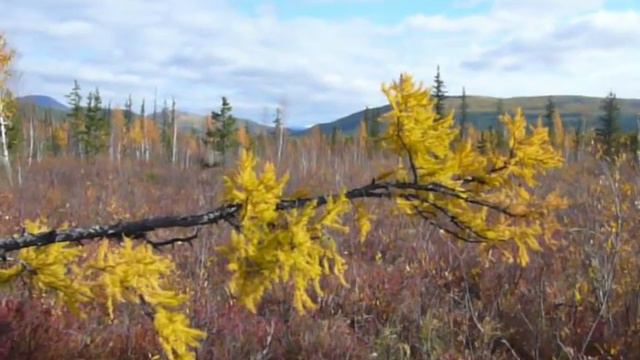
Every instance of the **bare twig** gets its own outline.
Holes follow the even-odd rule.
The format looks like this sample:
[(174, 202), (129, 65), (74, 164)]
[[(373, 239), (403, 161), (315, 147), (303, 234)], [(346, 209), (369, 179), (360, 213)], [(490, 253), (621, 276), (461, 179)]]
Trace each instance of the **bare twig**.
[(178, 244), (179, 243), (186, 243), (191, 244), (191, 241), (195, 239), (199, 236), (200, 229), (198, 228), (192, 235), (185, 237), (177, 237), (161, 241), (155, 241), (147, 240), (147, 244), (148, 243), (152, 246), (157, 249), (165, 246)]
[(580, 354), (584, 354), (592, 338), (594, 332), (597, 326), (604, 316), (607, 310), (609, 298), (613, 289), (617, 258), (620, 249), (623, 224), (622, 209), (619, 189), (611, 174), (611, 171), (603, 162), (602, 167), (614, 196), (614, 209), (616, 220), (616, 226), (613, 235), (613, 240), (614, 246), (612, 250), (611, 258), (608, 262), (605, 277), (605, 289), (601, 307), (582, 345)]

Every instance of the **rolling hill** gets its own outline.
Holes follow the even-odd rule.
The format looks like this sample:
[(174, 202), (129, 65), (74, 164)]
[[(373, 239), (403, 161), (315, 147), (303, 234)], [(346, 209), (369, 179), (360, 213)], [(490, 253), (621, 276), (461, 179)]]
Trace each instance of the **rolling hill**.
[[(468, 112), (470, 120), (477, 129), (484, 129), (497, 126), (498, 103), (501, 99), (504, 111), (513, 112), (518, 106), (522, 107), (528, 120), (532, 122), (545, 112), (548, 96), (524, 97), (516, 97), (503, 99), (480, 96), (467, 96), (469, 107)], [(562, 116), (566, 127), (576, 127), (583, 119), (588, 127), (592, 128), (597, 124), (602, 98), (579, 96), (572, 96), (563, 95), (552, 97), (557, 109)], [(333, 121), (316, 125), (296, 133), (301, 134), (307, 133), (318, 126), (323, 133), (329, 134), (333, 131), (334, 127), (347, 134), (352, 134), (356, 131), (364, 117), (365, 110), (361, 110)], [(640, 99), (618, 99), (621, 111), (621, 126), (624, 131), (636, 131), (636, 118), (640, 112)], [(460, 97), (450, 97), (445, 102), (448, 110), (459, 109), (461, 101)], [(370, 116), (376, 117), (390, 111), (389, 105), (370, 108)]]
[(55, 99), (51, 97), (44, 95), (29, 95), (27, 96), (18, 97), (18, 101), (21, 105), (25, 105), (30, 104), (37, 106), (37, 107), (46, 108), (58, 111), (67, 111), (68, 107)]
[[(492, 97), (478, 96), (467, 96), (469, 107), (468, 112), (471, 123), (478, 129), (485, 129), (498, 126), (497, 113), (498, 102), (502, 100), (502, 106), (505, 111), (513, 112), (518, 106), (522, 107), (528, 120), (533, 121), (545, 112), (548, 96), (517, 97), (501, 99)], [(552, 97), (558, 110), (561, 114), (567, 128), (576, 127), (584, 120), (589, 129), (595, 127), (600, 113), (600, 105), (603, 98), (581, 96), (560, 95)], [(308, 134), (313, 128), (319, 128), (324, 134), (329, 134), (336, 128), (347, 135), (355, 133), (364, 117), (365, 110), (361, 110), (336, 120), (315, 125), (305, 129), (289, 129), (289, 133), (294, 136)], [(54, 119), (62, 119), (68, 111), (68, 107), (54, 99), (43, 95), (30, 95), (18, 98), (21, 111), (26, 111), (30, 108), (35, 109), (37, 114), (42, 115), (46, 109), (50, 111)], [(636, 118), (640, 113), (640, 99), (618, 99), (621, 111), (621, 126), (624, 131), (636, 131)], [(184, 131), (202, 131), (204, 124), (205, 115), (179, 111), (177, 115), (179, 127)], [(238, 125), (246, 125), (252, 134), (270, 131), (272, 127), (247, 119), (238, 119)], [(446, 106), (448, 110), (456, 110), (460, 108), (461, 97), (451, 97), (446, 100)], [(371, 117), (376, 118), (390, 110), (389, 105), (385, 105), (369, 109)]]

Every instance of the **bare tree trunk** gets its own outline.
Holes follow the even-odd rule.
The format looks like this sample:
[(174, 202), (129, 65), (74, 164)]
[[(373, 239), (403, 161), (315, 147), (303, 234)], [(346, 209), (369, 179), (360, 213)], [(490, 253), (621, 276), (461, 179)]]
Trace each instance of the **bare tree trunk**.
[(12, 172), (9, 155), (8, 148), (8, 142), (6, 130), (7, 123), (4, 117), (4, 106), (2, 101), (2, 97), (0, 94), (0, 141), (2, 142), (1, 155), (1, 160), (5, 169), (8, 179), (10, 185), (13, 185), (12, 180)]
[(149, 144), (147, 138), (146, 131), (145, 129), (144, 139), (143, 158), (144, 160), (148, 162), (149, 160), (149, 152), (150, 154)]
[(278, 136), (277, 158), (277, 163), (279, 167), (279, 165), (281, 160), (284, 144), (284, 125), (278, 125), (276, 129), (278, 132), (277, 136)]
[[(115, 131), (113, 131), (113, 125), (111, 125), (110, 137), (109, 144), (109, 150), (110, 162), (112, 163), (114, 162), (115, 154), (115, 143), (114, 145), (115, 139), (115, 134), (114, 136)], [(112, 124), (113, 124), (112, 120), (111, 123)]]
[(173, 127), (172, 146), (172, 155), (171, 160), (172, 158), (172, 164), (176, 164), (177, 146), (177, 122), (174, 116), (173, 121)]
[(29, 149), (28, 166), (30, 167), (32, 163), (34, 148), (35, 139), (34, 138), (35, 133), (34, 128), (34, 124), (33, 113), (30, 117), (29, 134), (30, 139), (29, 144)]
[(141, 150), (141, 155), (143, 160), (147, 160), (148, 145), (147, 141), (147, 137), (146, 120), (144, 116), (141, 118), (142, 124), (141, 122), (143, 136)]
[(637, 116), (636, 121), (637, 125), (637, 129), (636, 138), (637, 136), (636, 154), (638, 163), (640, 163), (640, 112)]

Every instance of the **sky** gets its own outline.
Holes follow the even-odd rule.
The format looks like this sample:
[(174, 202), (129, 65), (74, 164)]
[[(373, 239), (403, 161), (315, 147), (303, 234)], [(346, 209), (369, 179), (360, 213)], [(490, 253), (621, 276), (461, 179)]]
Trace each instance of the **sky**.
[(386, 103), (380, 87), (407, 71), (430, 86), (438, 64), (450, 95), (459, 95), (464, 85), (468, 94), (504, 97), (566, 94), (603, 96), (611, 90), (623, 98), (640, 98), (640, 0), (341, 0), (120, 0), (98, 1), (76, 0), (0, 0), (0, 29), (18, 54), (11, 86), (19, 95), (45, 94), (64, 102), (76, 78), (85, 93), (98, 87), (104, 99), (119, 107), (131, 93), (136, 108), (145, 97), (148, 109), (156, 93), (159, 103), (175, 97), (179, 109), (204, 114), (220, 107), (220, 96), (228, 96), (237, 116), (270, 123), (277, 106), (284, 107), (287, 124), (296, 127), (331, 121), (359, 110)]

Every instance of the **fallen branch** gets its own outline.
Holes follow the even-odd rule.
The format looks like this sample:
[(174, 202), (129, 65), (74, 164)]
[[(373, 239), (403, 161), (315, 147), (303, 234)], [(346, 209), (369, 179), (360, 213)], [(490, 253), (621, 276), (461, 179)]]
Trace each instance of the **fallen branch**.
[[(120, 238), (124, 236), (135, 238), (141, 238), (148, 233), (159, 229), (196, 227), (215, 224), (223, 220), (233, 225), (242, 206), (238, 204), (226, 204), (208, 212), (192, 215), (154, 217), (128, 222), (120, 222), (109, 225), (97, 225), (85, 228), (78, 227), (61, 230), (54, 230), (39, 234), (29, 234), (25, 233), (4, 238), (0, 238), (0, 254), (25, 248), (65, 242), (78, 242), (85, 240), (108, 238)], [(461, 192), (437, 183), (425, 184), (402, 182), (386, 182), (378, 183), (374, 181), (370, 184), (349, 190), (345, 193), (345, 197), (350, 200), (365, 198), (383, 198), (404, 197), (413, 201), (421, 201), (415, 193), (424, 192), (433, 192), (444, 196), (453, 197), (477, 206), (485, 207), (491, 210), (512, 216), (523, 216), (519, 214), (512, 214), (506, 207), (472, 198)], [(318, 207), (326, 205), (329, 198), (337, 196), (336, 194), (294, 199), (284, 199), (277, 204), (277, 209), (282, 211), (302, 207), (311, 202), (315, 202)], [(447, 231), (459, 239), (472, 242), (480, 242), (485, 239), (469, 239), (468, 234), (468, 228), (460, 224), (455, 216), (449, 213), (443, 208), (439, 208), (459, 231)], [(191, 241), (196, 235), (186, 238), (179, 238), (151, 244), (155, 247)], [(406, 191), (414, 191), (409, 195)]]

